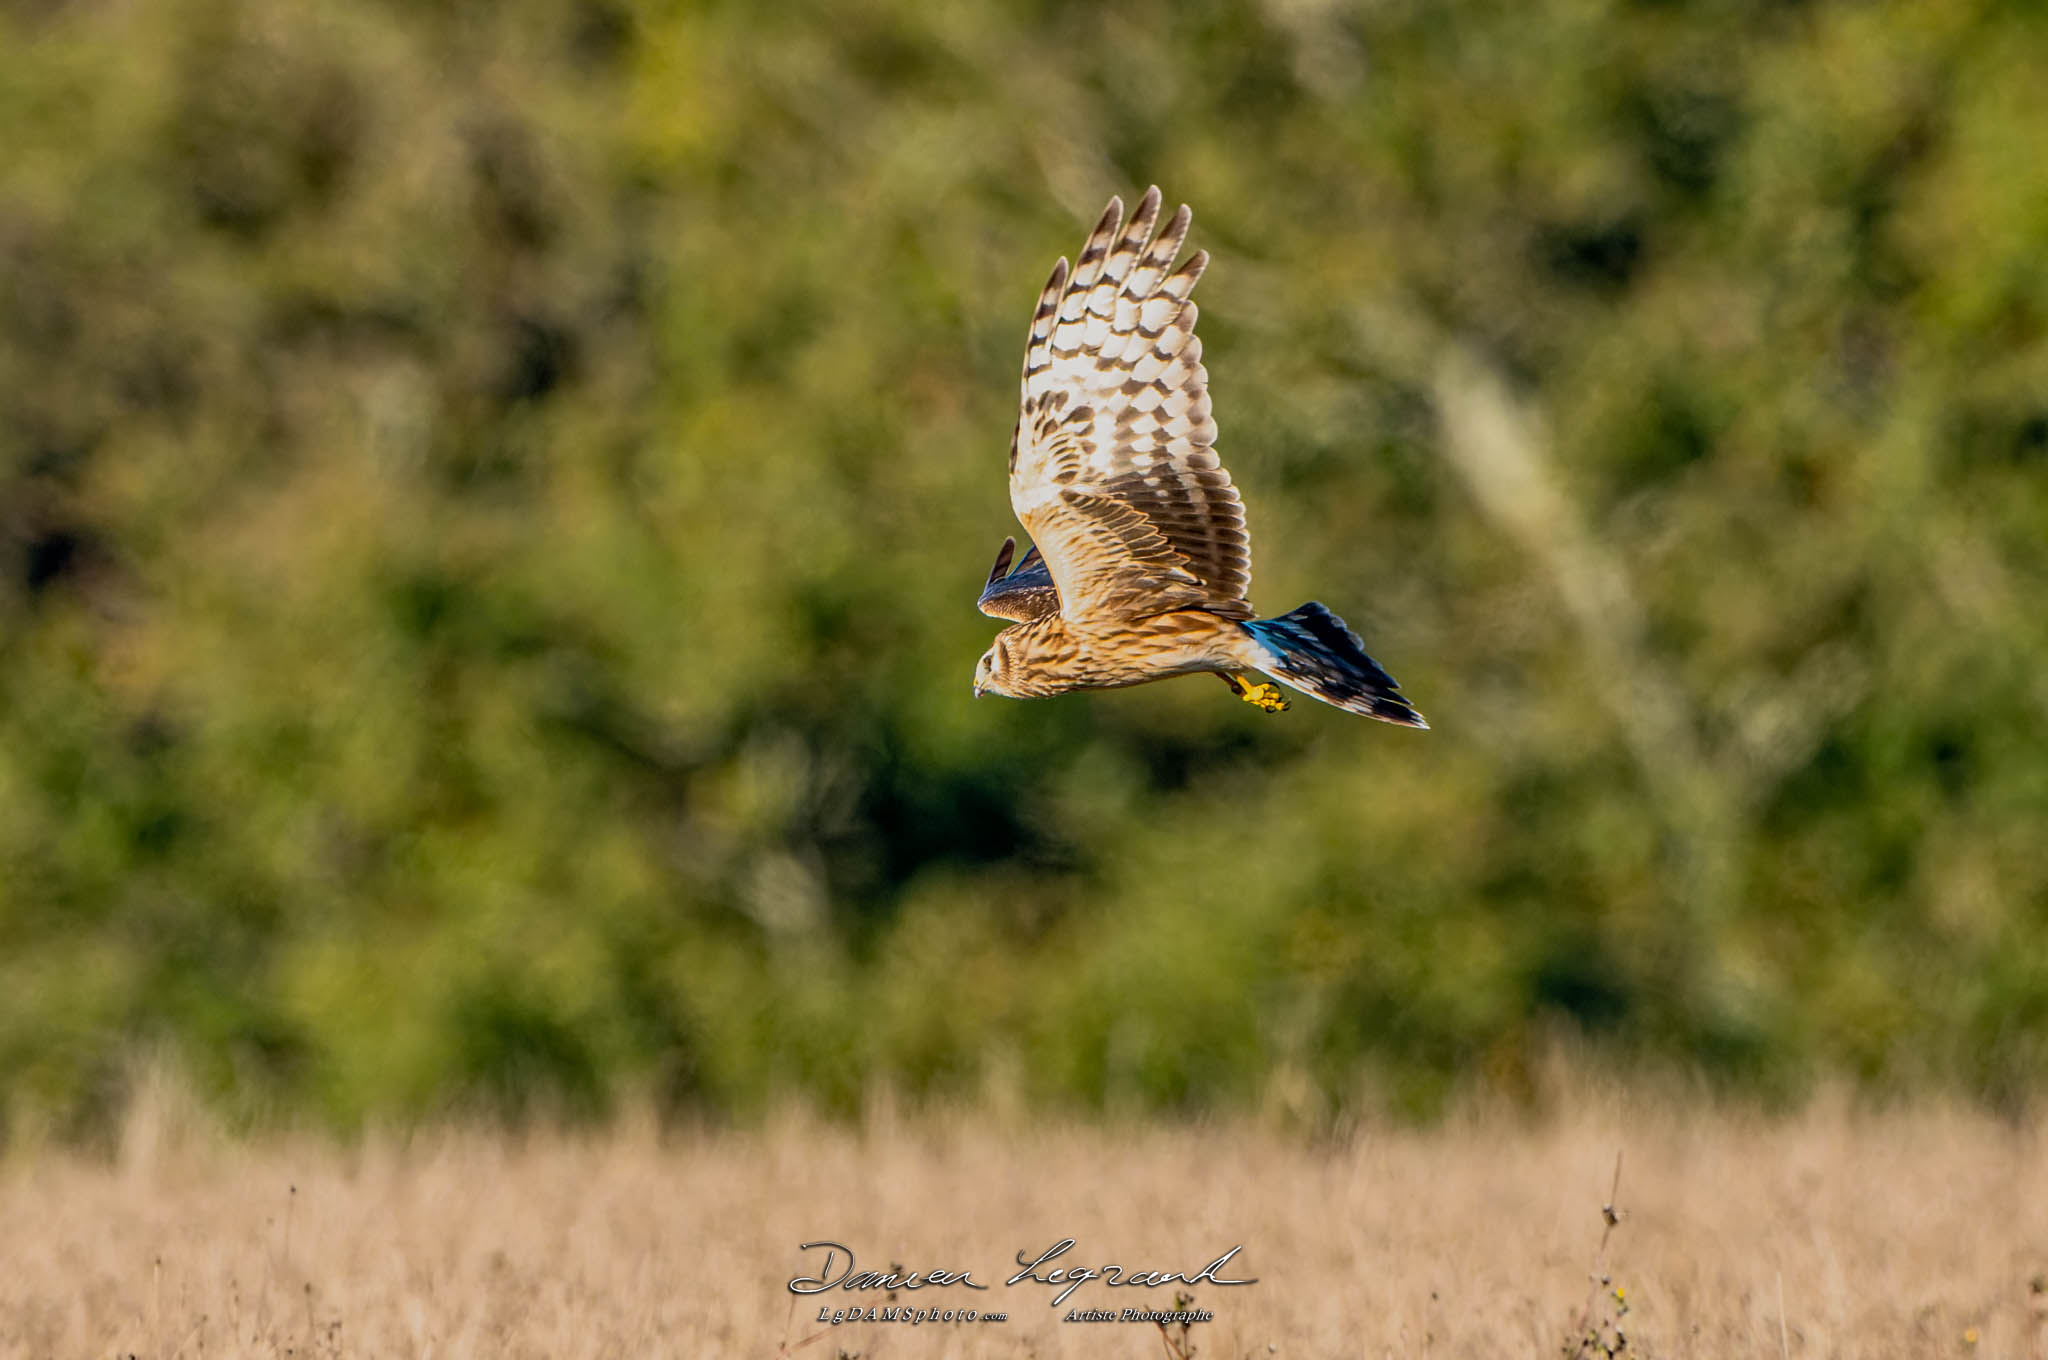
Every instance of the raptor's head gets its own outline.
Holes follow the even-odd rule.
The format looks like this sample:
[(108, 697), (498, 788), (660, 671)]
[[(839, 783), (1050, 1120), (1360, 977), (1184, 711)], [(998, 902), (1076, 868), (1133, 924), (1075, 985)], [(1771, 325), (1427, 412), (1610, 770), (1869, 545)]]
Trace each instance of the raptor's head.
[(974, 695), (979, 698), (986, 693), (994, 693), (1018, 698), (1010, 686), (1013, 673), (1010, 643), (1000, 634), (990, 648), (982, 655), (977, 664), (974, 683)]

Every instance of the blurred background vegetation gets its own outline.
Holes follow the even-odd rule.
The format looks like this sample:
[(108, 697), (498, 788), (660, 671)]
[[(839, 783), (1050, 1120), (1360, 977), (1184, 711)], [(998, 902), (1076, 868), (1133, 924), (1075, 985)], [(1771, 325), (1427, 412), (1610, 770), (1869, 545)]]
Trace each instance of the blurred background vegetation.
[[(2038, 4), (1325, 0), (1056, 4), (6, 0), (0, 33), (0, 1121), (89, 1136), (118, 1115), (141, 1064), (170, 1060), (233, 1120), (359, 1123), (470, 1107), (594, 1117), (649, 1092), (669, 1112), (742, 1117), (787, 1094), (849, 1112), (880, 1089), (1022, 1109), (1420, 1113), (1471, 1086), (1527, 1097), (1558, 1038), (1778, 1100), (1842, 1073), (1875, 1092), (1950, 1088), (2017, 1109), (2048, 1064), (2048, 16)], [(1156, 183), (1197, 208), (1206, 347), (1226, 457), (1248, 500), (1265, 612), (1319, 597), (1348, 618), (1436, 725), (1415, 735), (1305, 703), (1268, 719), (1205, 680), (1030, 704), (970, 699), (971, 667), (995, 629), (971, 604), (1010, 519), (1002, 473), (1027, 317), (1054, 256), (1073, 253), (1105, 199)]]

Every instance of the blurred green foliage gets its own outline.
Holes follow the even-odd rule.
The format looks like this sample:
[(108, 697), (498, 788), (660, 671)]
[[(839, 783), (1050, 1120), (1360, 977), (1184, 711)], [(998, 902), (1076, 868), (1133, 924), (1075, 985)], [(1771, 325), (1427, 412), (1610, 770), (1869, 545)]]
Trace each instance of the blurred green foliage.
[[(1461, 1081), (1518, 1090), (1558, 1032), (1774, 1095), (1842, 1070), (1880, 1090), (1936, 1083), (2021, 1103), (2048, 1059), (2048, 19), (2038, 5), (1634, 0), (842, 5), (17, 0), (0, 6), (0, 1090), (5, 1122), (90, 1132), (117, 1114), (139, 1058), (170, 1053), (231, 1116), (359, 1122), (467, 1104), (598, 1116), (632, 1092), (676, 1110), (743, 1114), (788, 1091), (851, 1110), (873, 1089), (1090, 1110), (1433, 1108)], [(1010, 520), (1002, 471), (1026, 318), (1054, 256), (1073, 253), (1104, 200), (1155, 183), (1196, 207), (1207, 352), (1226, 456), (1248, 500), (1265, 612), (1319, 597), (1348, 618), (1436, 724), (1414, 735), (1310, 704), (1268, 719), (1203, 680), (1032, 704), (970, 699), (972, 665), (995, 628), (970, 603)], [(1553, 493), (1537, 512), (1452, 455), (1458, 405), (1494, 393)]]

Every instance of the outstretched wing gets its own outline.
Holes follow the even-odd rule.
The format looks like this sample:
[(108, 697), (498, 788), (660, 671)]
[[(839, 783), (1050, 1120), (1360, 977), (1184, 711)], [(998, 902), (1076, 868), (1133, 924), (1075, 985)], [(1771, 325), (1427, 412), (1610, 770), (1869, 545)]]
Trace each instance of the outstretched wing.
[(1034, 544), (1013, 572), (1008, 570), (1014, 552), (1015, 538), (1007, 538), (998, 555), (978, 602), (978, 609), (988, 616), (1020, 622), (1028, 622), (1060, 612), (1060, 599), (1050, 573)]
[(1213, 450), (1215, 433), (1190, 294), (1209, 258), (1200, 251), (1174, 270), (1192, 218), (1183, 205), (1154, 238), (1162, 199), (1153, 187), (1125, 226), (1121, 199), (1112, 199), (1070, 275), (1062, 258), (1042, 294), (1032, 324), (1022, 383), (1022, 407), (1009, 462), (1013, 509), (1045, 556), (1066, 619), (1137, 618), (1179, 609), (1204, 608), (1229, 618), (1248, 618), (1249, 550), (1241, 500)]

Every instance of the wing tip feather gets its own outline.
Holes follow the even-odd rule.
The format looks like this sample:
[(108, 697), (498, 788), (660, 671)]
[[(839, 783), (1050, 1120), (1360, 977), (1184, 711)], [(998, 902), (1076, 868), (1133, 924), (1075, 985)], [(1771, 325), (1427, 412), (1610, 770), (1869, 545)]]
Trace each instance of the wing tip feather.
[(1010, 564), (1015, 546), (1014, 535), (1006, 538), (996, 557), (995, 562), (985, 582), (985, 587), (992, 586), (1003, 577)]

